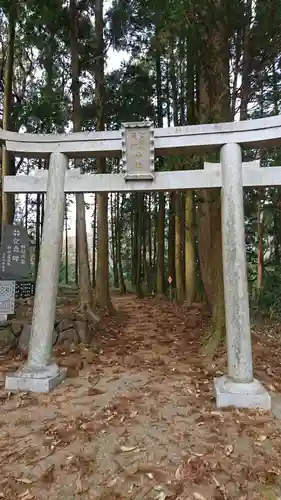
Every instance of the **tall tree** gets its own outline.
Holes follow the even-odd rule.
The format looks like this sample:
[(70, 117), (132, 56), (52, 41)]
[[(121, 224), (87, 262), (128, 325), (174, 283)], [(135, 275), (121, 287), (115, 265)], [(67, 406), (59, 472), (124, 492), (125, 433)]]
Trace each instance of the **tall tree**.
[[(157, 225), (157, 269), (156, 290), (157, 294), (161, 295), (165, 293), (164, 270), (165, 240), (165, 194), (161, 191), (159, 194), (159, 207)], [(156, 87), (157, 109), (157, 126), (162, 129), (163, 125), (163, 101), (161, 75), (161, 61), (160, 44), (156, 34), (156, 56), (155, 54), (156, 62)], [(163, 168), (163, 160), (162, 158), (158, 160), (160, 169)]]
[[(200, 114), (200, 123), (229, 121), (230, 115), (229, 84), (229, 55), (228, 20), (224, 3), (220, 1), (210, 6), (211, 12), (206, 11), (206, 15), (212, 15), (212, 23), (209, 18), (205, 20), (203, 15), (200, 33), (201, 35), (200, 66)], [(222, 247), (220, 190), (204, 190), (202, 200), (199, 235), (201, 274), (208, 301), (212, 310), (212, 327), (209, 346), (212, 350), (225, 336), (224, 286), (223, 282)]]
[[(17, 10), (17, 0), (11, 0), (9, 8), (8, 19), (8, 32), (7, 51), (4, 78), (4, 98), (3, 113), (2, 128), (5, 130), (10, 130), (13, 128), (11, 116), (12, 117), (13, 96), (12, 92), (15, 45)], [(13, 221), (14, 205), (13, 195), (5, 193), (2, 188), (2, 224), (12, 224)], [(11, 154), (10, 154), (3, 145), (2, 150), (2, 187), (3, 185), (3, 177), (7, 175), (12, 175), (14, 173), (14, 160)]]
[[(108, 197), (107, 193), (97, 194), (97, 261), (96, 284), (96, 303), (102, 309), (108, 309), (112, 312), (114, 309), (110, 297), (109, 290), (108, 255), (109, 251), (108, 246)], [(96, 131), (105, 131), (105, 79), (104, 75), (105, 55), (104, 29), (103, 8), (103, 0), (96, 0), (94, 5), (95, 17), (96, 52), (95, 71), (96, 117)], [(106, 158), (97, 158), (97, 173), (106, 173)]]
[(187, 303), (191, 304), (195, 301), (197, 292), (196, 285), (196, 261), (195, 244), (194, 225), (195, 225), (193, 192), (191, 191), (186, 192), (185, 201), (185, 296)]
[[(91, 331), (88, 323), (89, 319), (93, 320), (97, 322), (99, 318), (92, 312), (93, 298), (92, 293), (88, 249), (87, 238), (84, 197), (83, 193), (77, 193), (76, 198), (76, 212), (78, 235), (78, 261), (79, 265), (78, 269), (79, 287), (80, 310), (83, 315), (83, 334), (84, 340), (88, 342), (91, 337)], [(69, 12), (70, 28), (70, 43), (71, 59), (72, 81), (72, 91), (73, 109), (72, 113), (73, 131), (77, 132), (81, 130), (81, 113), (80, 90), (80, 73), (79, 50), (78, 27), (80, 12), (75, 0), (70, 0)], [(76, 160), (75, 163), (76, 168), (81, 166), (81, 162)]]

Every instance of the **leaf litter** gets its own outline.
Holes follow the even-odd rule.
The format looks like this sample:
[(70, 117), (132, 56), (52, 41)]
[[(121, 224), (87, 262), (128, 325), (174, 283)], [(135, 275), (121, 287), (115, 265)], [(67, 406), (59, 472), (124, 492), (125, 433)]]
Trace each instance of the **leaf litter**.
[[(40, 395), (18, 394), (1, 391), (0, 400), (4, 417), (0, 427), (0, 448), (1, 464), (0, 499), (43, 500), (48, 494), (48, 500), (79, 498), (106, 500), (139, 498), (165, 500), (259, 500), (280, 497), (281, 459), (281, 433), (279, 421), (266, 412), (230, 409), (223, 411), (216, 410), (213, 394), (213, 378), (225, 372), (226, 353), (223, 347), (211, 361), (201, 353), (201, 339), (207, 328), (209, 319), (201, 305), (190, 307), (156, 299), (137, 300), (132, 296), (115, 296), (114, 301), (117, 308), (123, 312), (121, 321), (107, 316), (103, 319), (103, 327), (91, 346), (65, 347), (54, 351), (57, 362), (78, 370), (76, 376), (71, 376), (51, 394)], [(278, 362), (281, 353), (280, 330), (279, 325), (272, 325), (269, 336), (266, 329), (253, 332), (254, 364), (258, 377), (266, 387), (281, 393), (281, 371)], [(23, 360), (15, 353), (2, 362), (1, 372), (14, 371)]]

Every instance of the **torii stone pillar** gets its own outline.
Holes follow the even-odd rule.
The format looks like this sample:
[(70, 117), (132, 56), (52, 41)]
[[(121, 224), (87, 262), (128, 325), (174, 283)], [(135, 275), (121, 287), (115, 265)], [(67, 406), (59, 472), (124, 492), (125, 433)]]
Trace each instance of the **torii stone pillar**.
[(237, 144), (230, 143), (221, 147), (222, 191), (222, 235), (225, 305), (227, 341), (228, 375), (215, 379), (216, 402), (218, 407), (233, 406), (243, 408), (261, 408), (267, 410), (271, 410), (271, 398), (259, 381), (253, 378), (251, 338), (246, 259), (244, 221), (243, 191), (241, 147)]
[(9, 390), (17, 390), (37, 392), (50, 392), (65, 376), (67, 370), (59, 368), (56, 364), (51, 362), (53, 332), (55, 316), (63, 235), (65, 196), (64, 192), (65, 178), (68, 165), (68, 160), (66, 156), (60, 153), (52, 153), (50, 159), (43, 231), (34, 305), (28, 359), (26, 364), (17, 372), (6, 377), (5, 388)]

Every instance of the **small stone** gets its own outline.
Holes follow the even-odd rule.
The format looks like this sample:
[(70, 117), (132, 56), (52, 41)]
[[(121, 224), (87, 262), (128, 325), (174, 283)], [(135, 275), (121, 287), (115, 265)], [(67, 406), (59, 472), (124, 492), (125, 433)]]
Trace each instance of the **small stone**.
[(76, 328), (71, 328), (67, 330), (62, 331), (64, 332), (59, 333), (58, 339), (56, 343), (58, 345), (63, 345), (67, 344), (68, 345), (73, 344), (77, 345), (79, 342), (79, 338), (75, 329)]
[(0, 330), (0, 348), (1, 348), (12, 345), (15, 341), (15, 335), (14, 335), (11, 327), (9, 326), (6, 327)]
[(19, 336), (24, 326), (24, 321), (22, 320), (16, 319), (12, 319), (12, 330), (15, 335), (15, 336)]
[(60, 366), (70, 369), (79, 370), (83, 369), (84, 365), (82, 360), (79, 360), (79, 358), (74, 356), (68, 356), (68, 357), (60, 359)]
[(76, 368), (72, 368), (68, 367), (67, 369), (66, 376), (68, 378), (77, 378), (79, 375), (79, 370)]
[(67, 318), (61, 321), (57, 327), (57, 332), (60, 333), (65, 332), (63, 331), (69, 330), (74, 327), (74, 325), (73, 321)]
[(90, 350), (84, 349), (83, 352), (83, 358), (85, 358), (87, 363), (90, 364), (94, 364), (96, 362), (97, 358), (97, 352), (94, 352), (93, 348)]

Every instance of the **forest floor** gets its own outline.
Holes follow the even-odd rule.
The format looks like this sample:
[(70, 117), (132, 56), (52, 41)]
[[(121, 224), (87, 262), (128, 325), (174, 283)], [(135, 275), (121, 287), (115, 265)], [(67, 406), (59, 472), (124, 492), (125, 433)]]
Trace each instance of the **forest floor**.
[[(22, 358), (12, 353), (1, 362), (0, 419), (0, 498), (26, 500), (72, 500), (76, 499), (111, 500), (123, 499), (146, 500), (207, 500), (211, 499), (272, 500), (281, 499), (281, 420), (261, 411), (216, 410), (213, 392), (213, 377), (225, 372), (226, 357), (223, 348), (213, 360), (209, 360), (200, 353), (200, 343), (208, 323), (208, 314), (199, 307), (178, 306), (166, 300), (149, 299), (139, 300), (131, 296), (114, 296), (114, 304), (121, 314), (117, 319), (106, 317), (92, 347), (75, 346), (67, 350), (61, 346), (53, 350), (58, 363), (68, 367), (68, 378), (50, 394), (7, 393), (4, 389), (5, 373), (16, 369), (22, 362)], [(253, 333), (255, 374), (273, 394), (281, 393), (281, 325), (264, 326)]]

